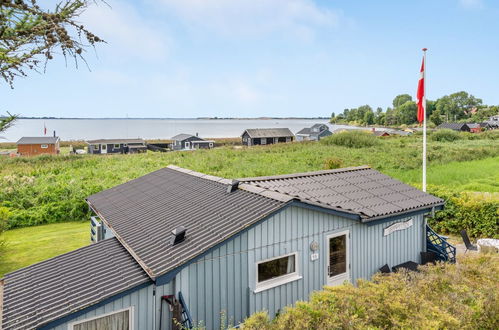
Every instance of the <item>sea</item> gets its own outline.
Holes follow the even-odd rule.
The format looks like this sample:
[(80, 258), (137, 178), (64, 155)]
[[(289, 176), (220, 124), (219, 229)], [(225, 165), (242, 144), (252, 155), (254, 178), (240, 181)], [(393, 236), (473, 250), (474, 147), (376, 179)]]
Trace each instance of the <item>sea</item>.
[(64, 141), (121, 138), (168, 139), (180, 133), (198, 135), (203, 138), (222, 138), (239, 137), (246, 128), (289, 128), (294, 134), (305, 127), (309, 127), (317, 123), (327, 124), (331, 131), (347, 126), (329, 124), (327, 119), (18, 119), (13, 127), (9, 128), (6, 132), (0, 133), (0, 142), (15, 142), (23, 136), (53, 136), (54, 134)]

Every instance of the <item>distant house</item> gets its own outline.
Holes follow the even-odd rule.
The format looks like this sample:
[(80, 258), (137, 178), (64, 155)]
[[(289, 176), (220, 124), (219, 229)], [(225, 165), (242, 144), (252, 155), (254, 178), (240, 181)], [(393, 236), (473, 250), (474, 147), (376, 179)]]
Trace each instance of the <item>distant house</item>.
[(499, 115), (496, 115), (489, 117), (489, 121), (492, 121), (499, 122)]
[(323, 124), (316, 124), (309, 128), (304, 128), (298, 132), (296, 134), (296, 140), (299, 141), (306, 141), (308, 140), (317, 141), (324, 137), (328, 136), (332, 134), (327, 125)]
[(414, 267), (422, 261), (421, 252), (432, 251), (439, 260), (454, 260), (456, 250), (426, 225), (425, 217), (442, 208), (444, 201), (365, 166), (323, 171), (231, 180), (173, 166), (169, 166), (88, 197), (87, 202), (98, 223), (96, 243), (8, 274), (1, 280), (0, 303), (3, 330), (24, 329), (131, 329), (136, 330), (179, 329), (178, 323), (182, 323), (182, 329), (200, 324), (207, 329), (225, 328), (224, 319), (236, 325), (255, 312), (266, 309), (271, 317), (298, 301), (307, 300), (312, 292), (347, 282), (356, 284), (358, 279), (368, 279), (382, 267), (392, 267), (403, 264)]
[(456, 131), (470, 132), (470, 130), (469, 126), (465, 123), (442, 123), (436, 128), (439, 129), (450, 129)]
[(17, 153), (22, 156), (33, 156), (45, 154), (51, 154), (55, 155), (60, 153), (60, 141), (59, 137), (45, 137), (23, 137), (17, 141)]
[(214, 140), (205, 140), (197, 136), (192, 135), (188, 134), (178, 134), (170, 139), (173, 140), (171, 148), (173, 150), (185, 150), (206, 149), (210, 149), (214, 147)]
[(477, 133), (481, 132), (481, 128), (480, 124), (476, 123), (470, 123), (466, 124), (468, 127), (470, 132), (473, 133)]
[(259, 128), (257, 129), (246, 129), (241, 136), (242, 138), (242, 144), (247, 146), (260, 145), (272, 144), (279, 143), (292, 142), (294, 138), (293, 133), (287, 128)]
[(146, 152), (147, 150), (146, 142), (142, 139), (136, 138), (138, 139), (105, 139), (91, 140), (87, 141), (89, 154), (122, 154), (135, 153)]
[(499, 121), (488, 120), (481, 123), (480, 124), (481, 127), (486, 130), (495, 129), (499, 129)]
[(373, 131), (372, 133), (376, 136), (381, 137), (385, 137), (390, 136), (390, 133), (386, 131)]

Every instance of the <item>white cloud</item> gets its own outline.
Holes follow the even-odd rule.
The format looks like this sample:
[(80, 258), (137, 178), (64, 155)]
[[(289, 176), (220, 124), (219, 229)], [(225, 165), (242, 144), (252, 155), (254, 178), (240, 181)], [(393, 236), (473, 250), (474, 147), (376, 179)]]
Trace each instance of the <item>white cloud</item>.
[(291, 33), (293, 36), (306, 39), (313, 37), (315, 29), (319, 27), (334, 27), (338, 26), (341, 15), (335, 11), (317, 6), (313, 1), (308, 0), (181, 0), (160, 0), (165, 7), (192, 27), (208, 28), (225, 35), (257, 35), (275, 32)]
[(459, 4), (463, 7), (469, 9), (478, 9), (483, 8), (484, 5), (482, 0), (459, 0)]
[(110, 2), (111, 8), (101, 3), (89, 7), (83, 14), (80, 19), (88, 28), (109, 44), (99, 47), (99, 52), (106, 52), (110, 51), (117, 60), (122, 58), (127, 59), (131, 58), (136, 58), (148, 61), (151, 60), (163, 60), (167, 55), (171, 41), (167, 36), (164, 26), (159, 26), (158, 22), (153, 22), (148, 18), (142, 17), (135, 8), (124, 3), (114, 2)]

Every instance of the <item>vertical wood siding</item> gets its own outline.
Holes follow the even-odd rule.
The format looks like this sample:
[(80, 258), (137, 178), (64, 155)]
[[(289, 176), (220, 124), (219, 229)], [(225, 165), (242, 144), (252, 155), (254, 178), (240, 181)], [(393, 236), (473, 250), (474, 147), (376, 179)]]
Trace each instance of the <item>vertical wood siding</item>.
[(134, 322), (133, 330), (153, 329), (153, 293), (153, 287), (152, 285), (136, 291), (130, 294), (115, 300), (109, 303), (99, 307), (71, 320), (52, 329), (55, 330), (68, 330), (68, 325), (73, 322), (83, 320), (133, 306), (134, 310), (133, 320)]

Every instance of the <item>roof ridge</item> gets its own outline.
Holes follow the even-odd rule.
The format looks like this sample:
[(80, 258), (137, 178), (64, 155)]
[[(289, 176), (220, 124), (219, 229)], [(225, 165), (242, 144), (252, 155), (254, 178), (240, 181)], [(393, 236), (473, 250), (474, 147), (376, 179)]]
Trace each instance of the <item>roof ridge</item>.
[(279, 175), (271, 176), (266, 176), (254, 177), (242, 178), (236, 179), (242, 182), (259, 181), (263, 181), (272, 180), (293, 178), (308, 177), (327, 174), (336, 173), (340, 173), (356, 171), (368, 169), (371, 169), (371, 167), (367, 165), (363, 165), (361, 166), (351, 167), (335, 169), (327, 170), (323, 170), (307, 172), (295, 173)]
[(186, 174), (211, 181), (216, 182), (218, 182), (222, 184), (227, 185), (232, 183), (232, 180), (225, 178), (220, 177), (207, 174), (180, 167), (175, 165), (168, 165), (167, 168)]

